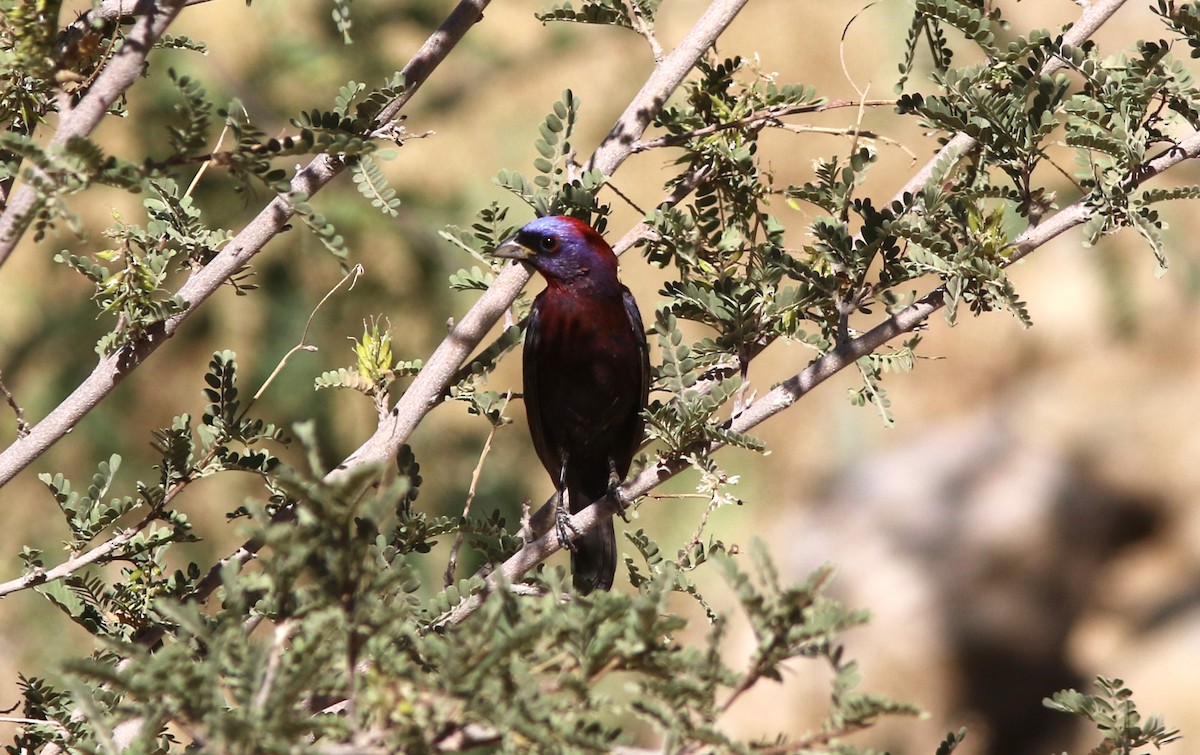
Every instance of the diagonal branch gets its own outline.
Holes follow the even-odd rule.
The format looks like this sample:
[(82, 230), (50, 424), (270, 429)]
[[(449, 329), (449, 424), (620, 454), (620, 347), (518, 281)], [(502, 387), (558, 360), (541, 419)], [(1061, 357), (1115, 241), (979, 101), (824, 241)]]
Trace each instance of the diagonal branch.
[(655, 115), (660, 111), (666, 100), (678, 87), (700, 58), (713, 46), (720, 35), (742, 9), (748, 0), (715, 0), (696, 23), (692, 30), (669, 55), (658, 64), (639, 92), (630, 103), (586, 164), (586, 170), (596, 170), (609, 177), (633, 151), (633, 145), (642, 135)]
[[(441, 403), (459, 368), (513, 302), (530, 277), (523, 267), (511, 265), (502, 272), (435, 350), (393, 409), (379, 425), (375, 433), (326, 477), (329, 482), (337, 481), (350, 469), (366, 463), (387, 463), (396, 456), (400, 447), (430, 410)], [(633, 142), (649, 125), (658, 109), (699, 58), (714, 42), (748, 0), (714, 0), (713, 4), (674, 51), (652, 73), (611, 132), (593, 154), (588, 164), (610, 176), (632, 152)], [(213, 566), (192, 592), (190, 599), (204, 601), (220, 583), (222, 570), (233, 564), (240, 565), (255, 557), (263, 545), (259, 540), (251, 539)], [(703, 177), (694, 175), (672, 194), (673, 201), (681, 201)], [(628, 248), (646, 228), (641, 224), (627, 233), (618, 247)], [(685, 61), (680, 50), (687, 50), (691, 62)], [(629, 140), (612, 135), (618, 134), (634, 134)]]
[[(142, 338), (117, 352), (101, 359), (90, 375), (61, 403), (25, 436), (16, 440), (0, 454), (0, 488), (67, 432), (114, 389), (119, 382), (158, 348), (226, 281), (240, 269), (284, 228), (294, 211), (284, 196), (277, 196), (236, 235), (214, 259), (191, 276), (176, 294), (188, 303), (185, 310), (165, 321)], [(385, 112), (392, 119), (401, 104), (407, 101), (470, 28), (482, 18), (482, 12), (491, 0), (461, 0), (442, 25), (425, 43), (404, 68), (405, 91)], [(312, 196), (345, 170), (345, 164), (333, 156), (319, 155), (297, 173), (289, 185), (292, 191)], [(375, 126), (387, 125), (382, 114)]]
[[(903, 334), (914, 331), (945, 305), (946, 287), (941, 286), (863, 334), (848, 341), (810, 363), (805, 369), (775, 387), (725, 424), (726, 429), (745, 434), (766, 420), (784, 411), (829, 378)], [(489, 576), (486, 590), (465, 600), (440, 622), (439, 626), (461, 622), (476, 610), (489, 592), (516, 580), (562, 547), (556, 529), (550, 528), (500, 565), (497, 573)], [(1036, 226), (1031, 226), (1017, 237), (1003, 266), (1010, 266), (1061, 234), (1086, 222), (1095, 211), (1083, 197)], [(690, 466), (684, 459), (677, 457), (657, 462), (620, 486), (618, 496), (623, 500), (635, 500)], [(1200, 158), (1200, 131), (1143, 165), (1130, 178), (1130, 185), (1137, 186), (1186, 160)], [(619, 512), (621, 505), (609, 495), (571, 517), (568, 529), (580, 535)], [(716, 452), (726, 444), (717, 442), (707, 447), (706, 453)], [(553, 499), (544, 505), (543, 510), (551, 509)]]
[[(459, 368), (513, 302), (530, 277), (522, 266), (512, 265), (503, 270), (491, 286), (476, 302), (435, 350), (392, 411), (368, 440), (339, 466), (340, 471), (368, 462), (381, 462), (393, 458), (428, 412), (440, 403)], [(748, 0), (715, 0), (686, 37), (654, 70), (587, 163), (587, 168), (611, 176), (632, 152), (635, 144), (667, 99), (703, 54), (711, 47)]]
[(663, 135), (653, 139), (634, 141), (633, 152), (641, 152), (659, 148), (683, 145), (691, 140), (728, 130), (740, 128), (752, 124), (779, 125), (779, 119), (792, 115), (823, 112), (829, 110), (850, 107), (860, 108), (864, 107), (895, 106), (897, 100), (891, 99), (865, 100), (851, 100), (842, 99), (811, 104), (774, 106), (762, 109), (744, 117), (735, 120), (714, 124), (683, 133)]
[[(381, 422), (373, 436), (357, 449), (326, 479), (333, 481), (358, 464), (390, 461), (428, 411), (440, 403), (457, 370), (519, 293), (530, 276), (521, 267), (507, 267), (438, 347), (389, 415)], [(652, 107), (661, 107), (668, 95), (649, 88), (652, 81), (678, 86), (686, 72), (679, 73), (677, 52), (691, 49), (695, 63), (707, 48), (697, 48), (696, 39), (715, 40), (746, 0), (727, 0), (719, 12), (710, 7), (679, 47), (664, 59), (663, 68), (670, 62), (670, 76), (657, 68), (588, 162), (588, 167), (600, 169), (609, 175), (632, 153), (652, 117)], [(192, 599), (204, 601), (220, 583), (221, 570), (234, 563), (239, 565), (255, 557), (263, 544), (253, 538), (211, 568), (192, 593)], [(559, 548), (556, 541), (551, 550), (545, 536), (526, 545), (502, 567), (509, 580), (524, 573)], [(1113, 14), (1124, 0), (1102, 0), (1088, 9), (1069, 33), (1068, 43), (1079, 44)], [(687, 465), (680, 461), (651, 468), (621, 489), (626, 496), (639, 496), (683, 469)], [(797, 376), (822, 374), (805, 391), (854, 361), (831, 364), (829, 354)], [(601, 516), (611, 516), (616, 506), (606, 498), (577, 515), (592, 517), (586, 526), (594, 526)], [(940, 153), (916, 175), (924, 177), (918, 184), (915, 176), (902, 191), (917, 191), (930, 177)], [(842, 347), (850, 350), (855, 343), (866, 344), (875, 330)], [(454, 621), (460, 620), (476, 608), (474, 597), (462, 605), (473, 605)]]
[(50, 569), (36, 569), (23, 576), (0, 584), (0, 599), (9, 594), (62, 579), (92, 564), (102, 561), (130, 542), (158, 517), (160, 512), (157, 508), (137, 523), (118, 532), (111, 538), (99, 545)]
[[(65, 146), (70, 140), (90, 134), (115, 102), (140, 77), (148, 53), (185, 5), (186, 0), (138, 0), (137, 11), (141, 14), (119, 49), (79, 102), (61, 114), (59, 125), (46, 146), (53, 148)], [(26, 183), (12, 193), (0, 216), (0, 266), (8, 259), (27, 227), (37, 203), (37, 189)], [(34, 168), (35, 175), (41, 172)]]

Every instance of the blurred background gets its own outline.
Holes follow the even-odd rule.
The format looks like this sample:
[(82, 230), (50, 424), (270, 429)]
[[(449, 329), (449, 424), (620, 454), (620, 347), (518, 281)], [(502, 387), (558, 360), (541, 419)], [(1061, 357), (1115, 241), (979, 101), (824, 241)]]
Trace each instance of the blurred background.
[[(1131, 231), (1086, 248), (1079, 233), (1068, 233), (1010, 271), (1036, 325), (1027, 332), (1007, 313), (930, 322), (914, 373), (887, 376), (896, 426), (846, 401), (858, 375), (840, 374), (759, 431), (771, 454), (725, 453), (744, 505), (717, 510), (706, 532), (734, 546), (762, 539), (788, 579), (800, 580), (821, 563), (835, 564), (837, 597), (872, 611), (872, 623), (847, 635), (849, 657), (859, 658), (865, 687), (917, 703), (930, 715), (875, 728), (860, 742), (899, 753), (931, 753), (947, 731), (968, 726), (967, 755), (1085, 751), (1071, 718), (1042, 709), (1041, 700), (1059, 688), (1085, 686), (1096, 673), (1125, 679), (1144, 712), (1161, 713), (1187, 736), (1200, 736), (1200, 507), (1200, 330), (1197, 326), (1200, 214), (1179, 202), (1166, 208), (1171, 273), (1156, 281), (1152, 254)], [(424, 358), (476, 297), (447, 290), (446, 276), (473, 261), (436, 235), (447, 224), (469, 226), (477, 209), (495, 200), (511, 207), (515, 225), (532, 217), (491, 181), (500, 167), (530, 171), (538, 125), (565, 87), (582, 97), (583, 109), (574, 144), (583, 157), (600, 141), (653, 66), (643, 39), (622, 29), (538, 23), (535, 3), (498, 1), (405, 110), (412, 139), (382, 166), (403, 201), (398, 218), (383, 217), (356, 193), (346, 175), (315, 199), (367, 272), (352, 292), (336, 294), (317, 314), (309, 340), (320, 350), (294, 356), (258, 406), (259, 416), (283, 425), (315, 417), (326, 463), (334, 466), (374, 430), (373, 407), (360, 394), (313, 390), (316, 375), (353, 363), (350, 340), (377, 314), (391, 324), (397, 357)], [(244, 396), (256, 390), (301, 335), (312, 309), (341, 276), (337, 262), (303, 229), (277, 237), (252, 263), (261, 290), (243, 298), (224, 290), (65, 438), (1, 492), (0, 581), (20, 574), (20, 546), (42, 547), (50, 564), (62, 558), (59, 512), (36, 474), (62, 472), (82, 483), (113, 452), (124, 456), (116, 492), (154, 475), (150, 432), (181, 412), (201, 413), (203, 375), (213, 350), (237, 350)], [(161, 50), (150, 61), (198, 78), (219, 101), (236, 97), (264, 132), (283, 135), (299, 110), (329, 106), (347, 78), (375, 86), (401, 67), (453, 5), (446, 1), (354, 2), (354, 46), (343, 46), (325, 2), (214, 1), (186, 9), (171, 32), (204, 40), (207, 55)], [(113, 216), (144, 223), (138, 197), (95, 189), (75, 201), (88, 233), (24, 243), (0, 273), (0, 372), (31, 420), (41, 419), (92, 369), (94, 342), (112, 323), (96, 320), (90, 283), (52, 260), (54, 252), (102, 250)], [(870, 4), (754, 0), (719, 43), (720, 54), (752, 56), (783, 83), (804, 82), (829, 98), (890, 98), (911, 6), (899, 0)], [(16, 675), (52, 676), (59, 661), (91, 651), (90, 639), (31, 591), (0, 600), (0, 709), (17, 702)], [(435, 410), (411, 440), (425, 480), (418, 505), (441, 515), (460, 511), (489, 426), (452, 402)], [(748, 735), (803, 731), (817, 724), (829, 691), (825, 669), (797, 662), (782, 684), (765, 683), (731, 710), (727, 725)], [(534, 456), (518, 401), (486, 462), (475, 507), (517, 519), (522, 499), (544, 500), (551, 490)], [(175, 550), (173, 558), (207, 565), (242, 541), (244, 532), (224, 519), (230, 503), (258, 493), (251, 483), (228, 474), (192, 487), (180, 501), (205, 541)], [(177, 100), (165, 77), (152, 77), (131, 90), (128, 120), (110, 119), (95, 137), (105, 148), (132, 160), (166, 153), (164, 126)], [(905, 145), (876, 144), (881, 158), (863, 192), (882, 202), (936, 149), (936, 139), (885, 107), (867, 110), (863, 124)], [(674, 154), (660, 150), (633, 157), (612, 181), (640, 210), (605, 191), (614, 208), (609, 234), (615, 239), (661, 198)], [(773, 133), (763, 136), (763, 153), (780, 186), (810, 180), (814, 157), (847, 153), (851, 141), (838, 135)], [(634, 521), (671, 553), (691, 539), (706, 503), (672, 497), (645, 502)], [(194, 194), (212, 223), (239, 230), (268, 198), (236, 194), (220, 171), (211, 170)], [(1144, 3), (1129, 3), (1094, 39), (1111, 54), (1162, 32)], [(999, 3), (1016, 33), (1064, 25), (1080, 12), (1069, 0)], [(780, 343), (755, 362), (749, 377), (759, 393), (804, 367), (812, 353)], [(622, 274), (651, 318), (663, 274), (633, 253), (622, 258)], [(660, 10), (659, 37), (669, 50), (706, 7), (700, 0), (670, 0)], [(817, 209), (776, 207), (798, 248)], [(830, 129), (854, 125), (854, 107), (791, 121)], [(495, 391), (519, 387), (519, 360), (508, 358), (490, 382)], [(1162, 180), (1181, 185), (1200, 181), (1200, 170), (1187, 165)], [(1066, 203), (1073, 199), (1071, 184), (1051, 173), (1045, 179)], [(16, 436), (12, 411), (2, 409), (0, 443)], [(731, 662), (738, 663), (751, 645), (747, 638), (730, 644)], [(682, 600), (679, 605), (702, 633), (702, 613)], [(710, 592), (731, 607), (729, 592), (715, 583)], [(432, 559), (429, 580), (436, 582), (445, 560)], [(695, 481), (685, 477), (669, 490), (685, 493)], [(1070, 171), (1071, 154), (1063, 148), (1057, 162)]]

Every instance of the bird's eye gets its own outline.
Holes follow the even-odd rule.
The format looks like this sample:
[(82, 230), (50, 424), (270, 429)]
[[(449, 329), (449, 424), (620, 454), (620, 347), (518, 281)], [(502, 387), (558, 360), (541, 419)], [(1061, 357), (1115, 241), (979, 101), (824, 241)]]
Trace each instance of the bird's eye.
[(548, 254), (555, 254), (559, 249), (559, 240), (551, 236), (544, 236), (539, 241), (539, 246), (541, 251)]

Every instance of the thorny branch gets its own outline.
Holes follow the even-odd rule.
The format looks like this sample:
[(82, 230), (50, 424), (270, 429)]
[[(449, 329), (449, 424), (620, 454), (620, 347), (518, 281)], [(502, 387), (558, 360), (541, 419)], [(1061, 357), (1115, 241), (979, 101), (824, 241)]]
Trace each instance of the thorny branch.
[[(458, 556), (465, 538), (466, 532), (465, 526), (478, 490), (478, 485), (485, 462), (491, 450), (496, 433), (501, 424), (497, 423), (491, 427), (482, 449), (477, 463), (472, 473), (461, 517), (462, 524), (457, 531), (451, 550), (444, 576), (443, 584), (447, 587), (454, 583), (458, 565)], [(511, 390), (505, 398), (505, 407), (512, 396)]]

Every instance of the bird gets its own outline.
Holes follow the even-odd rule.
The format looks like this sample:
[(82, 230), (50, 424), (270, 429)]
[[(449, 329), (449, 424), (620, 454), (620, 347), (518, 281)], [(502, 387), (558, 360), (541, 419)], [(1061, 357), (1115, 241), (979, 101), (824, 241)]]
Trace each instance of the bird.
[(528, 322), (523, 351), (523, 394), (533, 446), (557, 490), (556, 519), (559, 538), (571, 551), (572, 584), (581, 594), (612, 588), (616, 566), (616, 534), (610, 518), (571, 541), (569, 517), (616, 490), (627, 474), (642, 439), (650, 381), (649, 353), (643, 322), (632, 292), (618, 279), (617, 257), (600, 233), (583, 221), (570, 216), (539, 216), (493, 250), (495, 256), (516, 260), (541, 274), (547, 286), (534, 300)]

